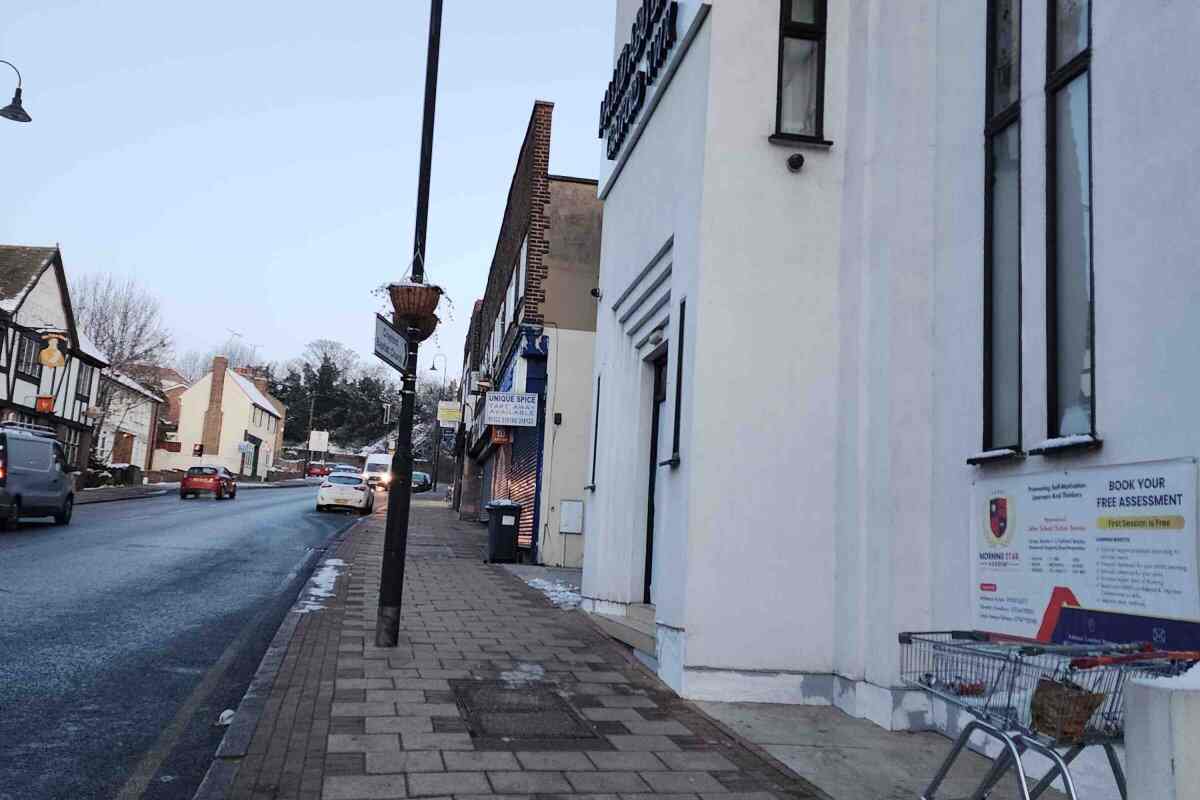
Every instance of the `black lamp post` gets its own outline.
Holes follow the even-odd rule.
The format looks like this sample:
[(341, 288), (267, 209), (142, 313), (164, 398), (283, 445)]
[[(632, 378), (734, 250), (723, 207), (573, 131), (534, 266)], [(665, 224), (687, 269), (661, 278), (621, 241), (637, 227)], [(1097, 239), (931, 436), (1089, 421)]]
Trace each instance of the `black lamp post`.
[(25, 110), (22, 105), (22, 99), (21, 76), (19, 70), (11, 63), (0, 59), (0, 63), (6, 64), (16, 72), (17, 76), (17, 86), (11, 103), (0, 110), (0, 116), (13, 121), (27, 123), (31, 121), (31, 117)]

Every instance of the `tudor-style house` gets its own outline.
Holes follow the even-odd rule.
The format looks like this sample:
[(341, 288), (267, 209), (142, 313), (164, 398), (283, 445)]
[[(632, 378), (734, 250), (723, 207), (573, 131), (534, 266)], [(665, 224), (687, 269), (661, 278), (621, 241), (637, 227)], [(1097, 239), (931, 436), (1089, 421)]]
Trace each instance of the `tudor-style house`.
[(40, 425), (55, 429), (71, 464), (82, 469), (86, 467), (92, 440), (92, 423), (89, 413), (99, 392), (100, 370), (108, 365), (106, 357), (76, 326), (60, 250), (56, 247), (33, 247), (0, 245), (0, 420)]

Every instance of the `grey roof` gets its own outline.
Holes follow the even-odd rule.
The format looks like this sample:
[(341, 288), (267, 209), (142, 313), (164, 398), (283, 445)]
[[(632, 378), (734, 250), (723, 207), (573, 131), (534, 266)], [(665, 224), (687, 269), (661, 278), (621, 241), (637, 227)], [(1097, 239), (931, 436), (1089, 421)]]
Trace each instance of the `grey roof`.
[(0, 308), (11, 313), (23, 297), (55, 256), (57, 249), (52, 247), (32, 247), (9, 245), (0, 245)]

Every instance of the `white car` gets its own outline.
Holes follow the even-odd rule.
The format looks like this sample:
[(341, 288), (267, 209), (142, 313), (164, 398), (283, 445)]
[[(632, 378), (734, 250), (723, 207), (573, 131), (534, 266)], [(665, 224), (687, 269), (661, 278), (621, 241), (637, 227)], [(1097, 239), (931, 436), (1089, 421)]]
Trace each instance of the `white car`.
[(336, 465), (331, 470), (330, 475), (344, 475), (361, 476), (362, 470), (357, 467), (346, 465)]
[(343, 473), (330, 475), (325, 478), (318, 491), (315, 509), (320, 512), (336, 508), (353, 509), (366, 516), (373, 511), (374, 493), (360, 475)]

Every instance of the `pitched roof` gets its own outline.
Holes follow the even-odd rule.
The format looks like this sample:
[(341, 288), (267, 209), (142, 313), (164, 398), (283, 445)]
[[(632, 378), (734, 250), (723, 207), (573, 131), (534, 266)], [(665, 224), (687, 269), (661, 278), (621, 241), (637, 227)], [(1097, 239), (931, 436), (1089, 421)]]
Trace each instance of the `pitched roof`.
[(277, 418), (281, 418), (280, 413), (266, 397), (254, 384), (251, 380), (230, 369), (227, 373), (249, 398), (253, 405), (257, 406)]
[(12, 314), (26, 294), (53, 260), (58, 248), (46, 247), (32, 247), (9, 245), (0, 245), (0, 310)]
[(117, 383), (128, 389), (160, 403), (164, 402), (163, 398), (148, 389), (129, 376), (114, 370), (109, 370), (102, 373), (102, 378)]

